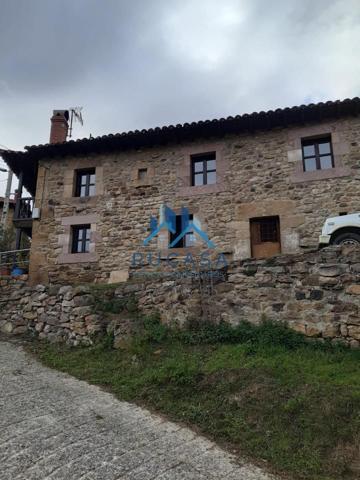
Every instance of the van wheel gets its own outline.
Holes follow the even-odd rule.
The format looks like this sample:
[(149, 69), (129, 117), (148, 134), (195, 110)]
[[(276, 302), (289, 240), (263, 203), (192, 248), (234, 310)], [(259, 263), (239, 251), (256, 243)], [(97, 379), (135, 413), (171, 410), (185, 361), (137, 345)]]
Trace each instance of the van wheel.
[(333, 239), (331, 243), (335, 245), (345, 245), (360, 246), (360, 233), (350, 232), (346, 232), (339, 235)]

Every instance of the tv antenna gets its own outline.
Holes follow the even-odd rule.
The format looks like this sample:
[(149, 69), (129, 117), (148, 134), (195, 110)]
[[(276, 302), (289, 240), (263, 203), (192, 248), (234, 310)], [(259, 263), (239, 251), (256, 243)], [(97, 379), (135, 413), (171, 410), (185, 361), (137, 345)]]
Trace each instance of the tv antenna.
[(84, 107), (71, 107), (73, 108), (69, 108), (70, 114), (70, 121), (68, 137), (70, 138), (72, 137), (73, 123), (74, 122), (78, 122), (82, 125), (83, 125), (82, 108)]

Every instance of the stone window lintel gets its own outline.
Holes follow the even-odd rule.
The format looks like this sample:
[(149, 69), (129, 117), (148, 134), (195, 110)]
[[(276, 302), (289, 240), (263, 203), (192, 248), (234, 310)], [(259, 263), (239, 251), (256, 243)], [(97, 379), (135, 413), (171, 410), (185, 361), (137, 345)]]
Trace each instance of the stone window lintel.
[[(291, 129), (288, 134), (288, 150), (287, 154), (289, 162), (294, 164), (294, 171), (289, 180), (293, 183), (307, 182), (349, 176), (351, 173), (350, 169), (343, 164), (343, 155), (349, 152), (349, 144), (344, 141), (341, 134), (336, 125), (326, 123), (315, 125)], [(303, 168), (302, 147), (302, 140), (319, 138), (327, 135), (331, 136), (331, 140), (334, 160), (334, 167), (329, 169), (310, 171), (306, 172)]]
[[(179, 186), (176, 193), (177, 196), (196, 196), (204, 194), (210, 194), (225, 191), (225, 174), (229, 163), (223, 154), (223, 145), (220, 143), (212, 143), (206, 143), (183, 147), (180, 152), (183, 154), (183, 159), (179, 167), (178, 166), (177, 176), (179, 180)], [(216, 183), (212, 184), (197, 186), (191, 186), (192, 171), (192, 167), (191, 160), (193, 155), (205, 154), (210, 152), (216, 152)]]
[[(70, 160), (64, 174), (64, 185), (63, 196), (67, 201), (71, 201), (71, 203), (77, 203), (81, 200), (90, 201), (95, 198), (100, 196), (104, 194), (103, 175), (103, 167), (98, 159), (92, 158), (90, 162), (88, 158), (82, 158), (80, 159), (74, 159)], [(76, 176), (78, 170), (83, 170), (92, 169), (93, 167), (95, 170), (95, 195), (90, 197), (75, 197)]]
[[(61, 224), (64, 229), (64, 233), (58, 236), (58, 242), (62, 250), (58, 258), (58, 264), (69, 263), (86, 263), (95, 262), (98, 260), (98, 256), (95, 250), (95, 245), (100, 239), (99, 233), (96, 230), (96, 225), (100, 220), (100, 215), (76, 215), (78, 216), (62, 217), (61, 220)], [(88, 253), (71, 253), (71, 227), (79, 225), (87, 225), (91, 224), (90, 244)]]

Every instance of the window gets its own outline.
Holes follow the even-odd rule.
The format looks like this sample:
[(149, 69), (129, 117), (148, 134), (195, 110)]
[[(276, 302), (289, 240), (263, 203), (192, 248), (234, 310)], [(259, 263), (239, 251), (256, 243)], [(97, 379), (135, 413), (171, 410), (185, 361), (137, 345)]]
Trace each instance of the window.
[(281, 252), (280, 237), (280, 221), (278, 216), (273, 217), (266, 217), (250, 219), (251, 246), (252, 256), (256, 258), (268, 258)]
[(72, 253), (89, 253), (90, 249), (89, 250), (90, 244), (90, 235), (91, 229), (90, 225), (82, 225), (78, 226), (72, 226)]
[(95, 167), (94, 169), (80, 170), (76, 171), (76, 178), (75, 197), (87, 197), (95, 195)]
[(197, 186), (215, 184), (216, 182), (216, 153), (212, 151), (212, 153), (196, 155), (191, 156), (192, 182), (192, 186)]
[(253, 239), (254, 243), (275, 242), (279, 242), (279, 222), (278, 217), (264, 217), (266, 218), (254, 219), (251, 220), (251, 224), (255, 227), (253, 230)]
[(140, 168), (138, 171), (138, 179), (141, 180), (145, 180), (147, 176), (147, 168)]
[(278, 230), (277, 219), (273, 218), (270, 218), (260, 222), (260, 241), (263, 242), (278, 242)]
[(331, 137), (327, 136), (319, 139), (303, 140), (302, 141), (303, 167), (305, 172), (312, 171), (330, 169), (334, 167), (333, 155), (331, 141)]
[[(183, 237), (179, 239), (179, 241), (171, 248), (185, 248), (189, 247), (194, 246), (195, 242), (195, 236), (193, 232), (192, 231), (188, 231)], [(170, 242), (168, 243), (171, 243), (181, 234), (183, 230), (182, 217), (181, 215), (177, 215), (176, 218), (176, 229), (175, 233), (170, 233)], [(191, 213), (189, 216), (189, 220), (191, 221), (193, 220), (193, 216)]]

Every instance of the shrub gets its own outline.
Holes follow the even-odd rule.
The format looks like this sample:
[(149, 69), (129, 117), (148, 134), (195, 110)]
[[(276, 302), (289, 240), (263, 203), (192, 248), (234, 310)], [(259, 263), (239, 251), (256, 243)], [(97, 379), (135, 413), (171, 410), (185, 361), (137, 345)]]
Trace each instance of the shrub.
[(124, 312), (126, 312), (134, 315), (137, 311), (137, 305), (136, 301), (133, 297), (121, 298), (107, 298), (104, 294), (103, 296), (97, 295), (95, 296), (96, 302), (96, 311), (99, 311), (107, 313), (118, 314)]
[(154, 313), (154, 314), (143, 317), (140, 326), (140, 335), (145, 341), (150, 342), (160, 343), (164, 341), (169, 337), (171, 332), (169, 327), (161, 323), (159, 313)]
[(114, 345), (114, 333), (112, 332), (103, 332), (95, 335), (94, 335), (92, 339), (94, 344), (94, 349), (100, 352), (105, 351), (112, 350)]
[(288, 349), (295, 349), (308, 344), (308, 342), (303, 334), (297, 332), (291, 329), (284, 323), (276, 323), (269, 321), (264, 321), (256, 330), (256, 340), (258, 344), (269, 346), (282, 346)]
[[(249, 343), (253, 345), (266, 346), (282, 346), (288, 349), (295, 349), (309, 344), (308, 340), (303, 334), (296, 332), (288, 327), (285, 323), (277, 323), (265, 320), (258, 326), (242, 320), (238, 325), (234, 326), (224, 322), (218, 324), (206, 322), (192, 322), (188, 324), (185, 330), (177, 333), (177, 337), (181, 342), (194, 345), (201, 344), (234, 343)], [(325, 348), (327, 347), (319, 344), (316, 348)]]

